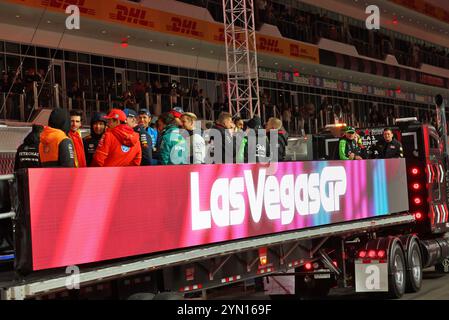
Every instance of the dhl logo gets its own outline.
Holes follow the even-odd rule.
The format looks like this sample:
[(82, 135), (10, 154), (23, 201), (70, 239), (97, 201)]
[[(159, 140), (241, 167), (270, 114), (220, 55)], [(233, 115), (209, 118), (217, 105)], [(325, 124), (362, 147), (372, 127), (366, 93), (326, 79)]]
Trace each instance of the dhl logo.
[(179, 17), (172, 17), (171, 20), (171, 25), (168, 25), (167, 28), (169, 31), (178, 32), (176, 33), (190, 34), (198, 37), (202, 37), (203, 33), (198, 31), (197, 28), (197, 22), (191, 20), (178, 18)]
[(306, 48), (302, 48), (298, 45), (294, 44), (290, 44), (290, 55), (294, 57), (308, 57), (311, 55)]
[(277, 40), (268, 39), (261, 37), (259, 40), (259, 45), (258, 47), (260, 50), (274, 52), (278, 53), (282, 53), (282, 52), (279, 48), (279, 41)]
[[(225, 42), (224, 29), (225, 28), (219, 28), (219, 31), (218, 35), (215, 35), (214, 38), (215, 41)], [(241, 42), (243, 42), (244, 37), (242, 33), (238, 33), (237, 35), (236, 33), (236, 41)]]
[(70, 5), (77, 5), (81, 13), (91, 15), (96, 15), (96, 11), (93, 9), (85, 7), (85, 4), (86, 0), (42, 0), (41, 5), (64, 10)]
[(138, 8), (128, 7), (124, 5), (116, 5), (116, 12), (110, 14), (110, 18), (118, 21), (132, 23), (137, 25), (141, 25), (147, 27), (154, 27), (154, 23), (146, 18), (147, 14), (146, 10)]

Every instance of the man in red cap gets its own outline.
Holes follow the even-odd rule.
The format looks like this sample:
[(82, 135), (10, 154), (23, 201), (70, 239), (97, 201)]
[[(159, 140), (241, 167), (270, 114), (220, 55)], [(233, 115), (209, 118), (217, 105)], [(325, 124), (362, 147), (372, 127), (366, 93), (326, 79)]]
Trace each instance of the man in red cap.
[(142, 159), (142, 152), (139, 139), (139, 134), (126, 124), (127, 117), (123, 111), (118, 109), (112, 109), (108, 115), (104, 117), (108, 122), (108, 129), (100, 141), (93, 158), (92, 165), (101, 167), (134, 166), (139, 166)]
[(171, 110), (168, 112), (174, 116), (176, 125), (177, 127), (182, 128), (183, 126), (183, 122), (182, 124), (181, 118), (183, 114), (183, 112), (182, 108), (178, 107), (176, 107)]

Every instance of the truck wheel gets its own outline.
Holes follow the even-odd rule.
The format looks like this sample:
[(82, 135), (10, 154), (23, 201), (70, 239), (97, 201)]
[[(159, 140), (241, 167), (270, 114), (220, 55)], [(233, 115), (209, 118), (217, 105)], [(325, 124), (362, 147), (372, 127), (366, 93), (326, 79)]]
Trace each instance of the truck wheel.
[(303, 299), (312, 299), (323, 298), (328, 296), (330, 289), (333, 287), (334, 281), (330, 280), (320, 280), (312, 279), (308, 276), (299, 275), (295, 277), (295, 294), (298, 298)]
[(449, 257), (447, 258), (445, 258), (442, 262), (435, 265), (435, 271), (439, 272), (440, 273), (449, 273)]
[(140, 293), (136, 293), (130, 296), (129, 296), (127, 300), (153, 300), (155, 296), (153, 293), (148, 293), (142, 292)]
[(422, 265), (422, 257), (420, 249), (418, 242), (413, 240), (410, 245), (407, 254), (407, 286), (406, 288), (407, 292), (417, 292), (421, 289), (423, 276)]
[(389, 262), (389, 290), (388, 294), (390, 298), (396, 299), (402, 297), (405, 291), (406, 285), (406, 265), (403, 251), (398, 240), (392, 246), (390, 253)]

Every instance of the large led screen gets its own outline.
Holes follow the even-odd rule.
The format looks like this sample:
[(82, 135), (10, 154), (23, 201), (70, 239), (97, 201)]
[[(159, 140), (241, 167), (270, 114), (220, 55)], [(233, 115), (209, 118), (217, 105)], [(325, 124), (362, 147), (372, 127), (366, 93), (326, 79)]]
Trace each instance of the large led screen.
[(29, 213), (31, 236), (31, 248), (32, 270), (39, 270), (81, 264), (232, 240), (374, 217), (408, 210), (408, 206), (405, 161), (401, 159), (382, 160), (289, 162), (269, 165), (264, 164), (159, 166), (149, 167), (54, 169), (30, 169), (28, 173)]

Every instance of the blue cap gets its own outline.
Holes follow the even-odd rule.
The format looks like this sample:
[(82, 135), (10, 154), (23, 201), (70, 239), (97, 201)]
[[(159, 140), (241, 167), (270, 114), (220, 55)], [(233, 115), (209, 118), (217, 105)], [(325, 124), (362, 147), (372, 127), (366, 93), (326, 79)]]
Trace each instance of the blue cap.
[(137, 117), (137, 112), (135, 110), (128, 108), (126, 108), (123, 110), (126, 116), (129, 117)]
[(139, 114), (144, 114), (150, 117), (152, 116), (149, 110), (147, 109), (140, 109)]

